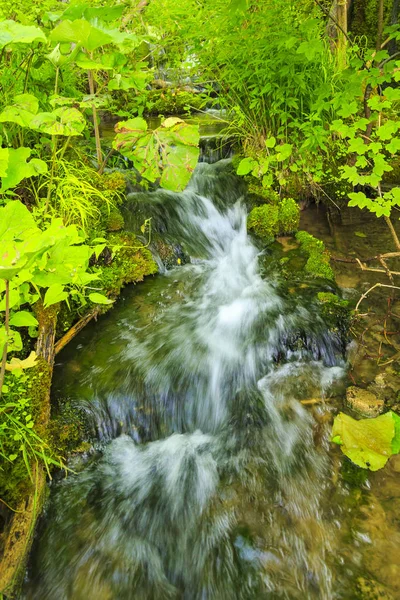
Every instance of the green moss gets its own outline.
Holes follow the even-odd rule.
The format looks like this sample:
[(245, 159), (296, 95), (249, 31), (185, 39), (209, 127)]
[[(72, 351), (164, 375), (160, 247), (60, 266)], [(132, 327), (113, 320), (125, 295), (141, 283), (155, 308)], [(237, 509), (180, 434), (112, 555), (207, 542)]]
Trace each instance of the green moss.
[(182, 90), (166, 89), (154, 90), (149, 93), (147, 104), (149, 114), (175, 114), (179, 115), (186, 112), (191, 112), (191, 110), (197, 110), (202, 108), (207, 97), (204, 95)]
[(152, 257), (150, 251), (143, 247), (139, 240), (132, 233), (126, 232), (111, 234), (109, 238), (110, 245), (123, 247), (116, 254), (110, 264), (102, 267), (101, 276), (101, 281), (104, 287), (104, 292), (113, 297), (117, 297), (124, 285), (141, 281), (147, 275), (153, 274), (157, 272), (157, 266)]
[(305, 271), (314, 277), (322, 277), (330, 280), (334, 280), (334, 274), (330, 264), (330, 254), (325, 248), (324, 243), (305, 231), (299, 231), (296, 235), (296, 240), (300, 243), (300, 247), (303, 252), (309, 256), (305, 267)]
[(124, 174), (119, 171), (113, 171), (115, 172), (108, 173), (101, 175), (101, 185), (103, 189), (113, 191), (120, 191), (124, 192), (126, 188), (126, 180)]
[(247, 223), (248, 229), (260, 238), (266, 244), (271, 243), (276, 235), (281, 235), (285, 233), (295, 232), (298, 228), (300, 216), (300, 211), (296, 202), (291, 198), (286, 198), (279, 202), (279, 195), (278, 197), (278, 203), (270, 204), (264, 204), (253, 208), (249, 214)]
[(251, 231), (261, 239), (266, 244), (271, 243), (279, 232), (279, 207), (275, 205), (264, 204), (264, 205), (253, 208), (248, 216), (247, 225), (248, 230)]
[(279, 205), (279, 233), (291, 233), (297, 231), (299, 226), (300, 216), (300, 211), (299, 207), (297, 203), (294, 199), (290, 198), (284, 198)]
[(119, 231), (124, 228), (124, 224), (125, 225), (123, 216), (117, 208), (113, 208), (110, 212), (107, 219), (106, 226), (107, 231), (113, 232), (114, 231)]
[(257, 196), (259, 200), (260, 198), (267, 203), (277, 205), (280, 201), (280, 196), (276, 191), (271, 188), (264, 188), (261, 182), (256, 178), (252, 176), (247, 176), (246, 178), (248, 193)]

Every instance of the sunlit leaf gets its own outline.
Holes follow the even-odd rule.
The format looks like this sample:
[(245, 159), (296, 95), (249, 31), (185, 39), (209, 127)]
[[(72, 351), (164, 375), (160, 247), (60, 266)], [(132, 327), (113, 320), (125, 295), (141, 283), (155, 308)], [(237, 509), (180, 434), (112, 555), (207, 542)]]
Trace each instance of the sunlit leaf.
[(44, 33), (38, 28), (34, 26), (30, 26), (22, 25), (13, 20), (0, 21), (0, 49), (10, 44), (16, 44), (21, 43), (26, 44), (30, 44), (36, 41), (44, 43), (47, 41)]
[(91, 293), (90, 295), (89, 293), (89, 298), (93, 303), (98, 304), (106, 305), (114, 303), (112, 302), (114, 301), (110, 299), (103, 295), (99, 293)]

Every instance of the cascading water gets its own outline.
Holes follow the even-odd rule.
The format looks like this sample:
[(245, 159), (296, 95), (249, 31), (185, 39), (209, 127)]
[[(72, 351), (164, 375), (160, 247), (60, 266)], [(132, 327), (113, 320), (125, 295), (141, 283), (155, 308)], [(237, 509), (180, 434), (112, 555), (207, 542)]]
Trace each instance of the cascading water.
[(166, 219), (166, 234), (181, 242), (192, 258), (191, 263), (170, 271), (127, 292), (115, 309), (93, 328), (88, 328), (64, 354), (64, 362), (56, 368), (54, 395), (67, 397), (85, 410), (98, 440), (88, 461), (71, 466), (78, 472), (53, 485), (52, 497), (34, 547), (23, 598), (46, 600), (142, 600), (318, 599), (345, 598), (334, 581), (336, 531), (323, 507), (329, 487), (326, 429), (299, 400), (324, 395), (343, 374), (340, 342), (329, 332), (313, 306), (290, 297), (272, 274), (266, 279), (260, 276), (259, 252), (246, 233), (246, 213), (237, 179), (227, 172), (227, 160), (214, 165), (200, 164), (187, 190), (180, 195), (161, 191), (135, 195), (130, 199), (150, 205), (154, 219)]

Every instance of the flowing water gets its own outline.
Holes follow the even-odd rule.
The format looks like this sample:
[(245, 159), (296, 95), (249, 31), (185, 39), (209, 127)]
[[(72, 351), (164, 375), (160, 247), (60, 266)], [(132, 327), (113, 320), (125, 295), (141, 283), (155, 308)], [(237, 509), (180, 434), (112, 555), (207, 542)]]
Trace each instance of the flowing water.
[[(288, 283), (267, 267), (261, 276), (260, 262), (269, 265), (246, 233), (246, 212), (239, 183), (230, 173), (228, 160), (213, 164), (200, 163), (188, 189), (182, 194), (159, 192), (138, 195), (138, 199), (151, 205), (157, 218), (168, 218), (165, 231), (183, 244), (192, 261), (127, 290), (113, 311), (85, 330), (62, 354), (55, 371), (54, 398), (67, 398), (85, 412), (95, 445), (89, 455), (71, 462), (74, 473), (52, 485), (51, 498), (35, 542), (23, 598), (43, 600), (149, 600), (312, 599), (355, 598), (349, 584), (362, 560), (347, 570), (342, 566), (340, 517), (330, 501), (334, 487), (325, 414), (318, 404), (310, 410), (300, 400), (325, 397), (344, 377), (341, 339), (329, 332), (310, 296), (292, 295)], [(351, 564), (351, 547), (346, 559)]]

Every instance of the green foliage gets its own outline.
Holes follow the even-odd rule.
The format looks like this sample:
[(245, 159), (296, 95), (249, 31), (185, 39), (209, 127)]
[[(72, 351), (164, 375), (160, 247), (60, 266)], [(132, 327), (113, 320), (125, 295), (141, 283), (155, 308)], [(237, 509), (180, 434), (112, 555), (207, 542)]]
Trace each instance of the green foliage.
[(39, 461), (44, 463), (48, 470), (52, 464), (62, 468), (62, 459), (54, 454), (50, 446), (35, 430), (40, 427), (40, 404), (43, 400), (43, 391), (47, 394), (49, 383), (45, 371), (40, 366), (27, 372), (21, 371), (7, 375), (0, 400), (0, 455), (2, 459), (0, 469), (0, 488), (2, 492), (2, 498), (11, 503), (17, 503), (25, 492), (34, 484), (32, 472), (32, 464)]
[(182, 119), (171, 117), (162, 122), (161, 126), (153, 131), (149, 131), (145, 120), (139, 117), (127, 121), (117, 123), (116, 128), (117, 134), (112, 146), (133, 160), (134, 165), (142, 177), (151, 182), (159, 181), (161, 187), (174, 191), (182, 191), (186, 186), (197, 163), (199, 154), (199, 135), (198, 126), (185, 123)]
[(296, 235), (297, 240), (300, 244), (301, 249), (308, 257), (305, 267), (306, 272), (315, 277), (322, 277), (330, 280), (334, 280), (334, 274), (330, 264), (330, 256), (322, 241), (316, 238), (310, 234), (304, 231), (299, 231)]
[(383, 468), (391, 455), (399, 453), (400, 449), (400, 417), (395, 412), (390, 411), (375, 418), (356, 420), (342, 412), (335, 418), (332, 433), (332, 442), (340, 445), (342, 451), (352, 462), (361, 467), (373, 471)]
[(47, 164), (40, 159), (34, 158), (27, 162), (32, 153), (31, 149), (25, 147), (21, 147), (16, 149), (6, 148), (0, 148), (0, 174), (1, 180), (0, 195), (8, 191), (18, 185), (22, 181), (27, 178), (37, 176), (47, 172)]
[[(75, 225), (64, 226), (61, 219), (53, 219), (44, 231), (40, 229), (28, 209), (20, 201), (10, 201), (6, 206), (0, 209), (0, 241), (3, 253), (0, 257), (0, 316), (3, 322), (0, 326), (0, 354), (22, 350), (21, 336), (18, 328), (38, 325), (35, 317), (25, 310), (20, 310), (20, 306), (35, 304), (44, 290), (44, 307), (66, 300), (70, 294), (78, 296), (85, 303), (84, 290), (86, 286), (99, 278), (98, 274), (87, 272), (90, 257), (93, 252), (92, 248), (84, 243), (84, 238)], [(4, 380), (4, 372), (0, 382), (0, 396)], [(91, 301), (98, 302), (97, 296)]]

